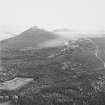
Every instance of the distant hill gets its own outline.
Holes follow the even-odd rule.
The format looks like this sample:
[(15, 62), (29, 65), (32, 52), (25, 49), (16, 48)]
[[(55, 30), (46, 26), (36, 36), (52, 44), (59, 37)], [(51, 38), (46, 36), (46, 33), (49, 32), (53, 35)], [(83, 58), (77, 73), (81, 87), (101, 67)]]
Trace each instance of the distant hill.
[(15, 48), (16, 49), (31, 48), (37, 48), (40, 43), (41, 45), (41, 43), (56, 39), (59, 37), (55, 34), (51, 32), (45, 31), (47, 30), (40, 29), (36, 27), (33, 27), (23, 32), (19, 35), (15, 37), (9, 38), (0, 42), (0, 46), (2, 49), (6, 49), (6, 48), (10, 49)]
[(66, 28), (62, 28), (60, 29), (56, 29), (52, 31), (56, 34), (57, 34), (66, 39), (74, 39), (81, 38), (81, 35), (83, 38), (82, 33), (79, 32), (79, 31)]
[(57, 29), (53, 30), (53, 32), (65, 38), (66, 39), (71, 39), (75, 40), (83, 38), (95, 38), (98, 37), (96, 38), (105, 37), (105, 31), (92, 31), (88, 32), (71, 29), (65, 28), (61, 29), (63, 28), (59, 29)]

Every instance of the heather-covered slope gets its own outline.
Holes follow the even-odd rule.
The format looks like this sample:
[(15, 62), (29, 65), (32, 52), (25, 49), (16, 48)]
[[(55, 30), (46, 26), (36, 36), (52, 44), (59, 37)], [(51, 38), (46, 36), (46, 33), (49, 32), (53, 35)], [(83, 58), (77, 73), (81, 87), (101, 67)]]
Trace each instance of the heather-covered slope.
[(2, 56), (1, 54), (2, 64), (3, 68), (4, 66), (4, 71), (2, 71), (0, 76), (0, 80), (4, 82), (6, 81), (10, 81), (17, 77), (20, 78), (33, 78), (32, 82), (27, 84), (16, 90), (2, 90), (0, 94), (6, 96), (11, 97), (7, 100), (11, 102), (12, 102), (13, 105), (17, 104), (22, 105), (101, 105), (99, 104), (104, 105), (105, 103), (104, 99), (105, 95), (104, 93), (105, 87), (104, 89), (105, 77), (105, 68), (103, 67), (103, 63), (99, 60), (93, 52), (94, 51), (90, 49), (89, 50), (85, 42), (85, 45), (80, 47), (74, 48), (70, 47), (65, 50), (64, 51), (65, 47), (59, 47), (34, 50), (33, 49), (29, 50), (22, 51), (18, 50), (14, 50), (5, 51)]

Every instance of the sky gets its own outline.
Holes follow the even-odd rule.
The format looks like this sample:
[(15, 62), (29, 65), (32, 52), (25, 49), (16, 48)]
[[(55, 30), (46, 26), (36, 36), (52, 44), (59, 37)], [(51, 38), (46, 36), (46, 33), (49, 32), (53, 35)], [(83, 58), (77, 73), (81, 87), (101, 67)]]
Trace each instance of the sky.
[(39, 28), (43, 28), (48, 30), (52, 30), (58, 28), (67, 28), (84, 31), (101, 30), (105, 30), (105, 0), (0, 0), (0, 31), (9, 31), (14, 33), (18, 33), (23, 31), (28, 28), (34, 26), (38, 26)]

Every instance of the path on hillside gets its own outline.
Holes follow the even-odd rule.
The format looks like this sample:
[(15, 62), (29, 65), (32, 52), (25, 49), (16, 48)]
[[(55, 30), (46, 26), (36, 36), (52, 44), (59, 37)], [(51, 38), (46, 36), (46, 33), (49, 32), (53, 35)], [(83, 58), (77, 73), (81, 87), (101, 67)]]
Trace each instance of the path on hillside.
[(98, 59), (103, 63), (104, 69), (105, 67), (105, 62), (102, 58), (98, 56), (99, 50), (99, 49), (96, 43), (92, 40), (88, 38), (84, 39), (87, 40), (91, 42), (91, 44), (92, 42), (95, 47), (96, 47), (95, 54), (95, 55), (97, 58)]

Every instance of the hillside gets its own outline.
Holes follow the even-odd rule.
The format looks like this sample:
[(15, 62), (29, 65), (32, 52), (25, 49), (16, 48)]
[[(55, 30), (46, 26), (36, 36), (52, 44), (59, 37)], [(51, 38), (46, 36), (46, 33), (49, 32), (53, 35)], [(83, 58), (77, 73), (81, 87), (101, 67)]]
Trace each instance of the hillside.
[[(38, 49), (36, 50), (34, 49), (22, 51), (18, 50), (4, 50), (1, 56), (3, 71), (1, 71), (0, 77), (0, 81), (6, 85), (6, 87), (11, 87), (9, 86), (15, 87), (10, 90), (6, 88), (6, 90), (2, 87), (0, 91), (1, 91), (0, 96), (4, 95), (3, 99), (1, 100), (6, 102), (8, 101), (12, 102), (13, 105), (17, 104), (22, 105), (52, 105), (50, 104), (57, 105), (101, 105), (99, 104), (104, 105), (104, 98), (105, 94), (103, 91), (105, 90), (104, 86), (105, 80), (105, 68), (103, 67), (103, 63), (94, 55), (93, 50), (92, 48), (92, 52), (89, 46), (89, 50), (87, 46), (87, 45), (92, 46), (92, 44), (91, 43), (87, 43), (83, 44), (85, 42), (82, 42), (80, 47), (74, 48), (68, 48), (64, 51), (65, 47), (61, 46), (61, 47), (48, 48)], [(25, 79), (32, 80), (32, 81), (26, 84), (20, 88), (20, 84), (18, 84), (19, 80), (21, 80)], [(17, 84), (15, 84), (14, 82), (15, 79)], [(10, 83), (13, 82), (12, 85), (7, 83)], [(22, 83), (22, 81), (19, 82)], [(5, 98), (8, 97), (10, 98)]]
[[(105, 68), (103, 62), (99, 58), (100, 56), (102, 60), (104, 57), (105, 45), (104, 47), (105, 39), (103, 38), (93, 38), (95, 39), (90, 38), (96, 43), (94, 44), (89, 40), (91, 39), (82, 39), (74, 41), (70, 40), (70, 44), (67, 46), (45, 47), (47, 48), (36, 49), (20, 50), (25, 46), (21, 46), (20, 43), (16, 44), (20, 46), (15, 48), (5, 49), (1, 50), (0, 57), (1, 63), (0, 68), (1, 66), (0, 77), (0, 103), (4, 102), (8, 102), (11, 105), (17, 105), (15, 104), (24, 105), (105, 105), (105, 99), (104, 101), (105, 93)], [(38, 41), (43, 39), (42, 35), (44, 31), (37, 29), (29, 29), (21, 34), (21, 36), (18, 36), (12, 39), (5, 40), (2, 44), (9, 41), (14, 39), (15, 40), (19, 39), (22, 44), (22, 40), (21, 38), (32, 40), (32, 41), (36, 39), (31, 39), (33, 36), (39, 40), (34, 41), (36, 44), (41, 45)], [(50, 39), (55, 41), (57, 37), (56, 38), (56, 34), (54, 38), (51, 37), (46, 39), (46, 38), (41, 42), (45, 43), (49, 42), (53, 42), (48, 40)], [(96, 52), (97, 48), (96, 48), (95, 44), (99, 47), (99, 51), (97, 55)], [(35, 35), (29, 33), (31, 33), (38, 33)], [(24, 45), (28, 48), (29, 46)], [(27, 44), (26, 40), (23, 44), (26, 42)], [(31, 46), (32, 44), (30, 40)], [(13, 46), (12, 43), (11, 46)], [(46, 34), (45, 35), (47, 38)]]
[(53, 40), (59, 37), (57, 35), (50, 32), (46, 31), (42, 29), (39, 29), (35, 27), (36, 28), (31, 28), (25, 31), (19, 35), (18, 36), (7, 39), (0, 42), (0, 46), (2, 49), (6, 49), (6, 48), (10, 49), (15, 48), (16, 49), (31, 48), (37, 48), (39, 44), (47, 41)]

